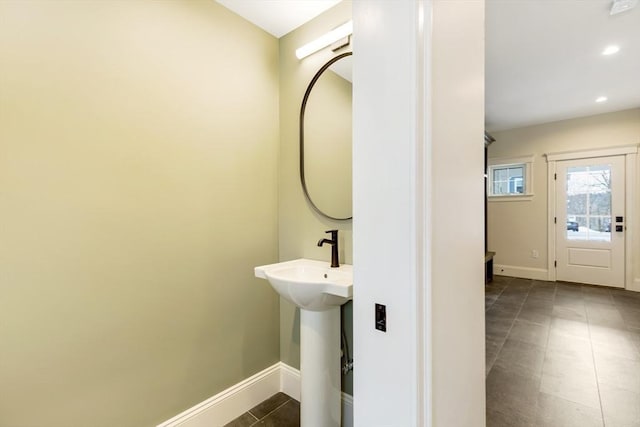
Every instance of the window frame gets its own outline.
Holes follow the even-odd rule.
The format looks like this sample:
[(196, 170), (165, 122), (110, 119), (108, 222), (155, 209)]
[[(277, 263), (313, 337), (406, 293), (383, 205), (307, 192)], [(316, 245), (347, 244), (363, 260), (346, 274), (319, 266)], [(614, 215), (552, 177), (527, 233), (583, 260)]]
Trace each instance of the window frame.
[[(533, 189), (533, 171), (534, 155), (506, 158), (489, 158), (487, 170), (487, 192), (488, 200), (492, 201), (507, 200), (525, 200), (533, 198), (534, 194)], [(499, 169), (511, 168), (514, 167), (523, 167), (523, 177), (524, 193), (494, 194), (494, 170)], [(507, 181), (508, 188), (512, 184)]]

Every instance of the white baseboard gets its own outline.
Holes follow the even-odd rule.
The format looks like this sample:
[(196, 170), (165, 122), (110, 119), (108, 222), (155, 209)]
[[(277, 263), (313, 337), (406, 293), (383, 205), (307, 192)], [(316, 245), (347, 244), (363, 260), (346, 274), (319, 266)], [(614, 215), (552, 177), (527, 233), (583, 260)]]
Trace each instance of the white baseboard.
[(630, 288), (626, 289), (628, 290), (638, 292), (640, 292), (640, 278), (635, 278), (632, 283)]
[(546, 269), (514, 266), (504, 265), (499, 265), (495, 264), (494, 267), (494, 274), (499, 275), (522, 278), (539, 280), (544, 281), (548, 281), (548, 270)]
[[(250, 377), (158, 425), (157, 427), (201, 427), (222, 426), (236, 418), (268, 398), (280, 391), (300, 401), (300, 371), (279, 361), (272, 366)], [(342, 427), (353, 427), (353, 397), (342, 392)]]
[(350, 395), (343, 392), (342, 395), (342, 427), (353, 427), (354, 424), (353, 419), (353, 396)]
[(279, 391), (280, 391), (280, 379), (281, 363), (279, 362), (200, 403), (157, 426), (158, 427), (197, 427), (222, 426), (234, 419)]
[(288, 365), (281, 363), (280, 366), (280, 391), (299, 401), (300, 401), (300, 371)]

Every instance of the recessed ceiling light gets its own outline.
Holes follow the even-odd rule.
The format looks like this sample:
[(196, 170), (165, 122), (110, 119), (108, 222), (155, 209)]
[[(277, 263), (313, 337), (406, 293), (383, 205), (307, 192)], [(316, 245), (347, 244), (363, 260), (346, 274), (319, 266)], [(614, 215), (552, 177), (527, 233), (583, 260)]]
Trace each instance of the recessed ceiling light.
[(614, 0), (611, 7), (610, 11), (610, 15), (613, 15), (627, 11), (634, 8), (638, 4), (638, 0)]
[(605, 96), (602, 96), (598, 97), (595, 101), (595, 102), (600, 103), (607, 101), (608, 98)]
[(602, 52), (603, 55), (611, 55), (616, 53), (620, 50), (619, 46), (615, 45), (609, 45), (611, 46), (607, 46)]

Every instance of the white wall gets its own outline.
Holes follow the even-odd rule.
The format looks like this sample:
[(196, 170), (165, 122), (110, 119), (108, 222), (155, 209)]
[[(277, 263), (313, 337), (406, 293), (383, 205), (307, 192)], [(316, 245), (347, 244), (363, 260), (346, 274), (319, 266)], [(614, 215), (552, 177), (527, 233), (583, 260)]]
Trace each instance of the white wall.
[(485, 425), (484, 234), (484, 132), (484, 1), (435, 1), (434, 5), (433, 52), (433, 87), (432, 118), (433, 126), (431, 186), (433, 194), (431, 211), (432, 219), (431, 265), (432, 295), (432, 373), (433, 427), (481, 427)]
[[(503, 267), (504, 274), (528, 277), (546, 278), (548, 258), (547, 220), (548, 216), (547, 183), (547, 164), (543, 154), (551, 152), (560, 152), (602, 148), (636, 144), (640, 143), (640, 108), (623, 111), (539, 125), (492, 133), (496, 140), (489, 148), (489, 157), (513, 157), (525, 155), (534, 155), (533, 174), (533, 185), (534, 197), (528, 201), (490, 201), (488, 208), (488, 239), (489, 249), (496, 252), (495, 262), (497, 275)], [(633, 278), (640, 281), (640, 249), (633, 254)], [(635, 214), (632, 220), (636, 227), (640, 224), (639, 199), (637, 190), (640, 178), (636, 177)], [(640, 248), (640, 236), (635, 232), (632, 248)], [(539, 251), (539, 258), (532, 258), (532, 250)]]
[[(416, 311), (416, 200), (415, 196), (416, 178), (415, 165), (416, 143), (416, 49), (417, 15), (413, 1), (383, 2), (354, 2), (354, 72), (354, 243), (354, 418), (356, 426), (415, 425), (417, 410), (416, 398), (418, 379)], [(388, 328), (386, 334), (374, 329), (374, 303), (384, 304), (387, 308)]]
[[(354, 158), (354, 358), (356, 363), (354, 389), (355, 424), (359, 426), (418, 425), (477, 427), (484, 425), (483, 194), (484, 46), (484, 1), (440, 1), (425, 3), (407, 0), (392, 2), (354, 2)], [(387, 333), (374, 329), (374, 303), (387, 305)]]

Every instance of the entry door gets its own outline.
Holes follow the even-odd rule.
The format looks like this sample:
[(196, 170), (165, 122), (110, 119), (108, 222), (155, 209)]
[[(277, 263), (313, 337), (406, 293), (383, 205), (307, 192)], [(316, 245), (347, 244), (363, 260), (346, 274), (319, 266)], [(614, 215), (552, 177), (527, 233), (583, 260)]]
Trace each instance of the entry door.
[(618, 287), (624, 287), (625, 233), (625, 156), (612, 156), (596, 158), (560, 161), (556, 162), (556, 280)]

